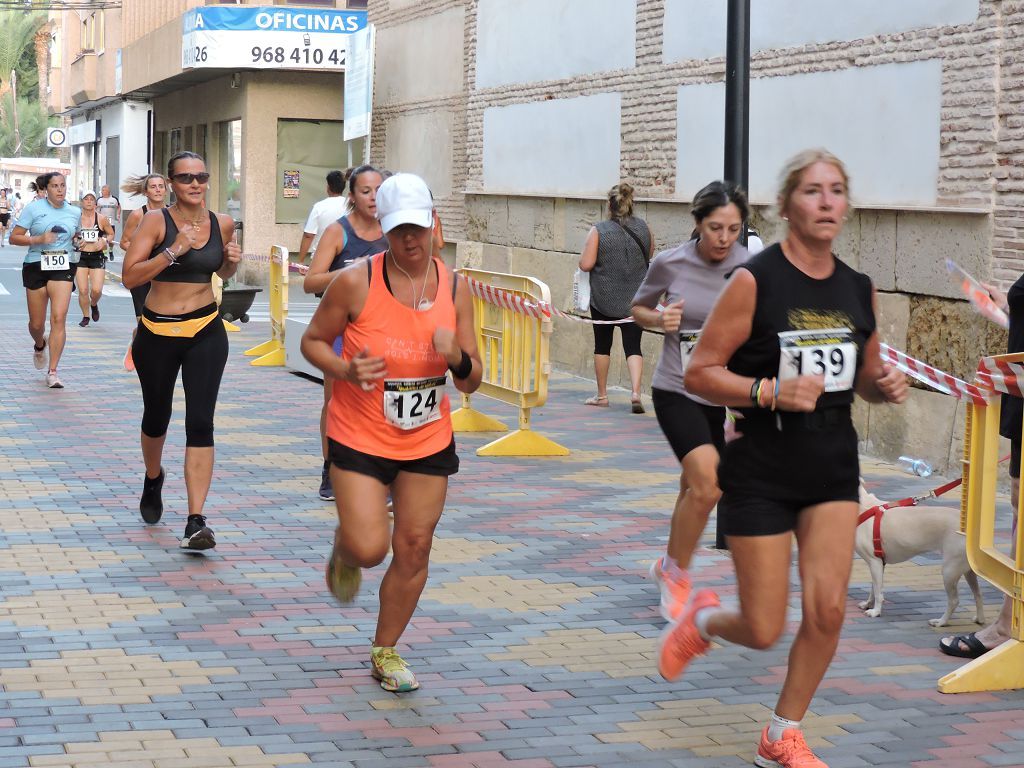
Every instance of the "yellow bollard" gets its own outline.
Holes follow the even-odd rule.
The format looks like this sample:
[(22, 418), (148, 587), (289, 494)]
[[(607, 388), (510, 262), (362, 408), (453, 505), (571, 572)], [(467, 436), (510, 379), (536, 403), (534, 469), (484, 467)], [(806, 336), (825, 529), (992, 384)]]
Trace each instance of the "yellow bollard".
[[(473, 291), (474, 320), (478, 347), (483, 366), (483, 379), (478, 393), (519, 408), (518, 429), (477, 450), (479, 456), (560, 456), (570, 454), (568, 449), (530, 429), (530, 410), (543, 406), (546, 401), (550, 370), (548, 341), (553, 328), (550, 317), (534, 317), (488, 301)], [(467, 269), (458, 272), (477, 285), (489, 286), (517, 299), (533, 304), (550, 303), (550, 291), (544, 283), (531, 277)], [(463, 396), (463, 407), (451, 415), (457, 431), (508, 431), (503, 424), (472, 409), (468, 397)]]
[(256, 356), (256, 360), (251, 361), (252, 366), (285, 366), (285, 325), (288, 309), (288, 280), (289, 250), (281, 246), (272, 246), (271, 251), (269, 281), (269, 298), (272, 338), (244, 352), (245, 356)]
[[(939, 692), (953, 693), (1024, 689), (1024, 505), (1019, 505), (1015, 512), (1017, 520), (1016, 553), (1013, 560), (994, 546), (995, 502), (999, 456), (1000, 397), (994, 397), (985, 405), (969, 404), (966, 424), (962, 518), (962, 529), (966, 536), (968, 559), (975, 572), (1012, 599), (1011, 639), (938, 680)], [(1010, 363), (1024, 363), (1024, 354), (1000, 355), (995, 360)]]

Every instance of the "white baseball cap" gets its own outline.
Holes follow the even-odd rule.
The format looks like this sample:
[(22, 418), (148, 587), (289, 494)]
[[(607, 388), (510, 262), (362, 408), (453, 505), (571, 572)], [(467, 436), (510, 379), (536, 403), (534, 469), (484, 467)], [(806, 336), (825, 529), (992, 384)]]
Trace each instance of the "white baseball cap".
[(86, 197), (91, 196), (95, 199), (97, 199), (97, 196), (95, 192), (91, 190), (88, 190), (82, 194), (83, 201)]
[(412, 173), (399, 173), (390, 177), (382, 183), (376, 194), (377, 217), (381, 224), (382, 231), (386, 233), (403, 224), (411, 224), (429, 229), (433, 223), (433, 199), (428, 187), (422, 178)]

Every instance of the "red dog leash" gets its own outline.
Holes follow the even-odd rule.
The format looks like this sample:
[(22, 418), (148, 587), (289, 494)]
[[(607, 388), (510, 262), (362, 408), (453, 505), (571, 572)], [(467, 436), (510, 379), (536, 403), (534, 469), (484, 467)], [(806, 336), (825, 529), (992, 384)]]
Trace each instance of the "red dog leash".
[(886, 560), (881, 537), (881, 523), (884, 512), (889, 509), (900, 507), (916, 506), (923, 501), (941, 496), (962, 484), (963, 478), (958, 478), (919, 496), (909, 497), (896, 501), (884, 503), (871, 508), (860, 514), (858, 518), (858, 526), (869, 519), (874, 518), (872, 533), (873, 537), (874, 553), (884, 564)]

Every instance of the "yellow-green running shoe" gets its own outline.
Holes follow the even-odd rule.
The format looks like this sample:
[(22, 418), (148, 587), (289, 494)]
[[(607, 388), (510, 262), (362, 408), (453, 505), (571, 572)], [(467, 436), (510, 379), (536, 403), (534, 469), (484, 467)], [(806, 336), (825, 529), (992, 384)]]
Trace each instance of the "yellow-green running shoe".
[(394, 647), (371, 647), (371, 664), (373, 677), (380, 681), (380, 685), (384, 690), (392, 692), (410, 692), (419, 688), (418, 682), (406, 663), (396, 651)]
[(337, 600), (344, 604), (352, 602), (358, 593), (361, 583), (361, 571), (359, 567), (346, 565), (337, 556), (336, 548), (332, 546), (332, 550), (326, 568), (326, 584), (328, 589)]

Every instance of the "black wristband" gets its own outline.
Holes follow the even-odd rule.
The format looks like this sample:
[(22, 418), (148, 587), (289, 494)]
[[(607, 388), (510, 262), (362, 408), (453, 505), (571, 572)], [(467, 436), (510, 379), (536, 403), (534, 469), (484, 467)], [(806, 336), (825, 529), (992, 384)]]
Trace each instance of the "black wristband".
[(758, 386), (760, 385), (761, 381), (760, 379), (755, 379), (752, 385), (750, 392), (750, 398), (752, 402), (755, 406), (760, 407), (758, 400), (757, 393)]
[(472, 358), (462, 349), (462, 356), (458, 365), (456, 366), (449, 365), (448, 367), (455, 378), (461, 379), (465, 379), (471, 374), (473, 363)]

